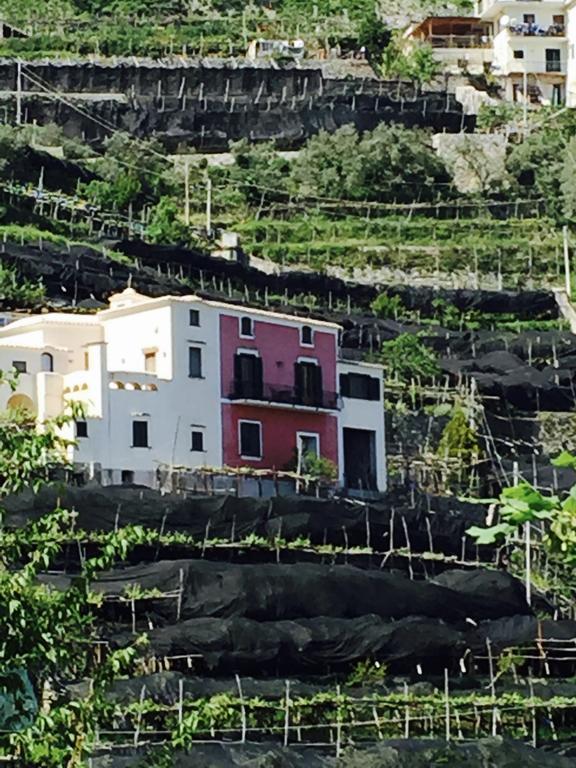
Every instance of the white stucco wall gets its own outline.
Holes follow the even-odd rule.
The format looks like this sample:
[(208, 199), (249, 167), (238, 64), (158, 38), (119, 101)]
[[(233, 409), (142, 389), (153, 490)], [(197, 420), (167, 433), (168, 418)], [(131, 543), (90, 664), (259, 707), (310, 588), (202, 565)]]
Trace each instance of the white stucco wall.
[(342, 397), (342, 409), (340, 414), (339, 435), (340, 481), (343, 481), (344, 463), (343, 430), (347, 428), (370, 430), (375, 432), (377, 482), (379, 491), (385, 491), (387, 486), (385, 433), (384, 410), (384, 389), (383, 372), (381, 366), (362, 363), (338, 361), (338, 375), (352, 373), (367, 375), (381, 379), (380, 393), (381, 397), (379, 401), (346, 397)]

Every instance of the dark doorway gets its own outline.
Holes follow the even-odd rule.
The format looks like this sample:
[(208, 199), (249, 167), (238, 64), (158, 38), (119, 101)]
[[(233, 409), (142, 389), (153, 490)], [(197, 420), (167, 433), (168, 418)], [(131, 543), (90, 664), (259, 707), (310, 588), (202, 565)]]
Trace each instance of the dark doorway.
[(319, 407), (323, 406), (323, 395), (322, 370), (320, 366), (311, 362), (299, 362), (295, 364), (295, 391), (297, 402), (304, 405)]
[(345, 428), (343, 432), (344, 452), (344, 466), (345, 484), (347, 488), (357, 490), (377, 490), (376, 452), (375, 439), (375, 431)]
[(262, 359), (256, 355), (245, 353), (240, 353), (235, 355), (234, 362), (234, 391), (233, 396), (260, 399), (263, 397), (263, 368)]

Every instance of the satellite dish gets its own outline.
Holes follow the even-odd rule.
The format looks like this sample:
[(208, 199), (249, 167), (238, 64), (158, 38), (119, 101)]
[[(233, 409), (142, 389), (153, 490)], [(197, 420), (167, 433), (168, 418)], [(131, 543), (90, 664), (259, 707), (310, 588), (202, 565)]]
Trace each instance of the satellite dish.
[(501, 17), (499, 22), (501, 27), (505, 27), (509, 26), (510, 22), (510, 17), (506, 14)]

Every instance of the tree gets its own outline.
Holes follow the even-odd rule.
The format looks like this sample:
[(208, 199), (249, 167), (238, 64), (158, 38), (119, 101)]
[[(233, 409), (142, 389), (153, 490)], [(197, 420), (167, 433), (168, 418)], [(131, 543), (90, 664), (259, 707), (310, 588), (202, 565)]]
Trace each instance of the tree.
[(171, 166), (160, 145), (153, 141), (142, 141), (133, 139), (126, 134), (116, 133), (105, 144), (105, 154), (95, 165), (95, 169), (103, 179), (86, 185), (86, 194), (103, 208), (116, 208), (123, 211), (130, 206), (140, 207), (146, 202), (156, 202), (162, 196), (174, 191), (174, 184)]
[(300, 156), (293, 164), (290, 182), (295, 195), (299, 193), (338, 198), (387, 202), (406, 202), (435, 199), (441, 194), (445, 194), (451, 179), (443, 163), (438, 157), (432, 147), (427, 133), (416, 129), (410, 130), (402, 126), (381, 124), (374, 131), (366, 133), (361, 137), (353, 127), (346, 126), (331, 134), (323, 132), (310, 139)]
[(405, 381), (420, 377), (429, 378), (439, 373), (436, 356), (432, 350), (425, 346), (420, 335), (402, 333), (396, 339), (383, 343), (378, 357), (389, 375), (393, 376)]
[(153, 211), (150, 223), (147, 230), (147, 236), (153, 243), (162, 244), (168, 244), (187, 243), (190, 238), (190, 231), (179, 217), (179, 209), (174, 199), (169, 197), (162, 197)]
[[(576, 133), (576, 116), (569, 112), (550, 116), (541, 126), (537, 127), (522, 141), (513, 147), (507, 159), (507, 169), (516, 185), (516, 194), (522, 197), (530, 196), (542, 198), (549, 214), (557, 219), (563, 220), (565, 214), (570, 216), (574, 208), (571, 170), (574, 169), (574, 148), (573, 137)], [(546, 114), (541, 122), (545, 120)]]
[[(68, 588), (54, 590), (41, 578), (60, 554), (74, 527), (75, 513), (62, 509), (57, 510), (16, 530), (0, 529), (0, 699), (9, 700), (14, 708), (0, 728), (0, 754), (13, 756), (19, 764), (47, 768), (80, 766), (90, 752), (99, 714), (105, 706), (104, 691), (116, 672), (137, 653), (133, 647), (113, 653), (107, 662), (93, 673), (92, 693), (82, 702), (70, 701), (59, 691), (61, 684), (86, 675), (91, 661), (90, 640), (95, 637), (95, 607), (100, 599), (91, 592), (91, 583), (98, 571), (111, 567), (117, 557), (124, 558), (132, 545), (143, 540), (143, 529), (130, 526), (103, 538), (99, 555), (86, 560)], [(68, 413), (46, 422), (37, 431), (34, 417), (25, 411), (10, 411), (0, 417), (0, 499), (28, 487), (38, 488), (47, 481), (54, 466), (65, 467), (67, 442), (62, 436), (62, 429), (79, 415), (79, 407), (74, 405)], [(52, 690), (52, 702), (39, 711), (35, 705), (47, 684)], [(18, 380), (0, 373), (0, 385), (16, 389)]]

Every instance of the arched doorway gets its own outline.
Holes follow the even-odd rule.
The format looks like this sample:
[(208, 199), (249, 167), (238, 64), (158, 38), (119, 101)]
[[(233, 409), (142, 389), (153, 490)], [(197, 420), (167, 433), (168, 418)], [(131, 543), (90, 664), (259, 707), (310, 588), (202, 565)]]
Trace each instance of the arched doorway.
[(9, 399), (7, 403), (7, 408), (10, 410), (25, 410), (32, 414), (35, 412), (34, 404), (30, 397), (24, 394), (18, 393), (14, 393)]

